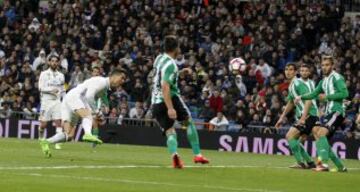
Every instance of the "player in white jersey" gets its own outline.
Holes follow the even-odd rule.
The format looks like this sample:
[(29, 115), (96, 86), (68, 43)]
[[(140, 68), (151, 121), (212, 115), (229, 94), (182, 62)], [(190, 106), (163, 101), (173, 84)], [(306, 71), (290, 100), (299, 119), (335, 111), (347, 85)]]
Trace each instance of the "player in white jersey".
[[(65, 79), (63, 74), (58, 70), (59, 64), (59, 56), (54, 53), (48, 56), (48, 62), (49, 68), (46, 70), (41, 72), (39, 80), (39, 86), (41, 104), (39, 122), (40, 120), (39, 133), (39, 139), (45, 139), (44, 131), (49, 121), (53, 121), (56, 127), (56, 133), (62, 132), (61, 121), (61, 103), (60, 99), (65, 93), (64, 87), (64, 83)], [(54, 146), (56, 149), (60, 149), (60, 143)]]
[(46, 157), (51, 157), (51, 153), (49, 148), (49, 144), (54, 144), (56, 143), (69, 141), (74, 137), (75, 127), (79, 118), (83, 119), (81, 123), (85, 133), (81, 140), (89, 142), (94, 142), (98, 144), (103, 142), (91, 133), (92, 128), (93, 118), (92, 114), (96, 107), (96, 100), (103, 95), (103, 93), (109, 90), (115, 89), (120, 86), (124, 83), (126, 78), (126, 74), (124, 71), (116, 69), (111, 73), (109, 77), (93, 77), (85, 81), (74, 88), (67, 93), (62, 102), (61, 111), (61, 115), (64, 132), (58, 133), (52, 137), (48, 139), (41, 140), (41, 143), (40, 143), (42, 150)]

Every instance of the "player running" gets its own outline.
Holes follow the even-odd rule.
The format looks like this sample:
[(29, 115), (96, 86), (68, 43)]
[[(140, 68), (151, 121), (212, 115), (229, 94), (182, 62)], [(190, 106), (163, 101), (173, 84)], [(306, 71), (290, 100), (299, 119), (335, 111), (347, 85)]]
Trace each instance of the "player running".
[[(303, 63), (300, 68), (300, 74), (301, 78), (296, 77), (296, 63), (288, 63), (285, 68), (285, 75), (288, 80), (290, 80), (290, 84), (288, 90), (288, 101), (285, 109), (281, 115), (275, 126), (278, 130), (279, 129), (285, 118), (288, 113), (292, 111), (295, 106), (295, 117), (297, 121), (300, 119), (304, 108), (304, 100), (294, 105), (294, 100), (296, 96), (304, 94), (309, 93), (315, 89), (315, 85), (313, 81), (309, 77), (311, 72), (309, 66)], [(313, 104), (310, 110), (310, 116), (306, 120), (305, 124), (301, 125), (296, 123), (290, 128), (286, 135), (286, 139), (288, 140), (289, 146), (296, 160), (297, 164), (289, 167), (291, 168), (306, 169), (311, 168), (315, 168), (315, 164), (310, 155), (306, 151), (300, 141), (300, 136), (304, 135), (308, 136), (312, 133), (312, 129), (315, 125), (315, 123), (319, 120), (317, 116), (318, 111), (316, 101), (312, 100)]]
[(188, 72), (188, 73), (192, 71), (188, 69), (179, 70), (174, 60), (180, 51), (177, 40), (175, 36), (166, 36), (164, 42), (165, 53), (159, 55), (154, 62), (155, 76), (153, 80), (152, 97), (153, 116), (156, 119), (167, 138), (167, 147), (172, 156), (174, 168), (183, 168), (183, 163), (180, 159), (177, 150), (178, 145), (176, 132), (174, 126), (175, 119), (179, 121), (187, 128), (187, 137), (192, 149), (194, 156), (194, 162), (205, 164), (209, 163), (209, 160), (202, 156), (200, 152), (200, 145), (197, 130), (187, 107), (181, 98), (180, 91), (177, 84), (179, 73)]
[(116, 69), (111, 73), (109, 77), (93, 77), (85, 81), (74, 88), (67, 93), (63, 100), (61, 108), (61, 115), (63, 127), (66, 132), (59, 133), (48, 139), (41, 140), (40, 144), (43, 152), (46, 157), (51, 157), (51, 153), (49, 148), (49, 144), (69, 141), (73, 138), (77, 121), (79, 117), (83, 120), (81, 124), (83, 128), (85, 133), (81, 140), (91, 142), (95, 142), (100, 145), (103, 142), (91, 133), (93, 120), (92, 112), (96, 108), (95, 103), (96, 99), (105, 91), (117, 88), (125, 82), (126, 74), (124, 71)]
[[(61, 103), (60, 98), (65, 94), (64, 85), (65, 80), (64, 75), (58, 70), (60, 58), (56, 53), (53, 53), (48, 56), (48, 62), (49, 68), (46, 70), (41, 72), (39, 79), (39, 86), (41, 106), (39, 119), (40, 123), (39, 130), (39, 139), (45, 139), (44, 131), (46, 128), (49, 121), (53, 121), (56, 127), (56, 133), (60, 133), (64, 131), (61, 126)], [(61, 149), (60, 143), (55, 144), (55, 149)]]
[[(302, 100), (310, 100), (318, 98), (320, 102), (326, 102), (326, 107), (323, 121), (315, 126), (316, 132), (318, 139), (316, 142), (318, 157), (321, 162), (312, 170), (317, 171), (329, 171), (328, 162), (329, 158), (333, 161), (337, 168), (332, 171), (346, 172), (344, 171), (348, 171), (339, 158), (332, 150), (327, 138), (331, 138), (334, 134), (336, 130), (336, 128), (340, 127), (344, 119), (345, 113), (345, 107), (343, 103), (349, 94), (343, 77), (333, 69), (334, 65), (334, 60), (332, 56), (323, 56), (321, 66), (324, 78), (320, 81), (315, 90), (310, 93), (303, 95), (296, 96), (295, 102)], [(310, 104), (305, 106), (304, 114), (302, 118), (306, 116), (309, 107), (311, 106), (311, 102), (307, 102)]]

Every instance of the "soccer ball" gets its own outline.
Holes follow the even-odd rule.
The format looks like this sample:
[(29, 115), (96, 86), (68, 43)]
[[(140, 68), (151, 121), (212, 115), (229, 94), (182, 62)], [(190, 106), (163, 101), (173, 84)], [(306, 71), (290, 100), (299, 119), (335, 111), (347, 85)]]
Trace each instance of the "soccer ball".
[(239, 74), (237, 73), (242, 72), (246, 70), (246, 64), (244, 60), (240, 57), (232, 59), (229, 63), (229, 71), (234, 74)]

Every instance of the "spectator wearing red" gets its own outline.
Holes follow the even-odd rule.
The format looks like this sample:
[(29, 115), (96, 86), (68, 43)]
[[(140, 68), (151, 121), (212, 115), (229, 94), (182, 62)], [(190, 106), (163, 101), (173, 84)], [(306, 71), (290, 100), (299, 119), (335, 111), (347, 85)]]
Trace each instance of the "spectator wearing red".
[(217, 112), (221, 112), (223, 108), (223, 100), (221, 96), (220, 95), (220, 94), (219, 90), (214, 90), (212, 95), (209, 100), (210, 102), (210, 108)]

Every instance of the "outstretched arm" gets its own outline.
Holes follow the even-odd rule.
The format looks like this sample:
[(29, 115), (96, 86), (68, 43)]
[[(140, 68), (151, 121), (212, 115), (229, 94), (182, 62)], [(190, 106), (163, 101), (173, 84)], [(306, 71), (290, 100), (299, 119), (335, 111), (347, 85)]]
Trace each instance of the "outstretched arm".
[(320, 81), (319, 83), (313, 92), (303, 95), (301, 97), (302, 100), (311, 100), (317, 98), (318, 95), (323, 91), (322, 88), (322, 82), (324, 81)]

